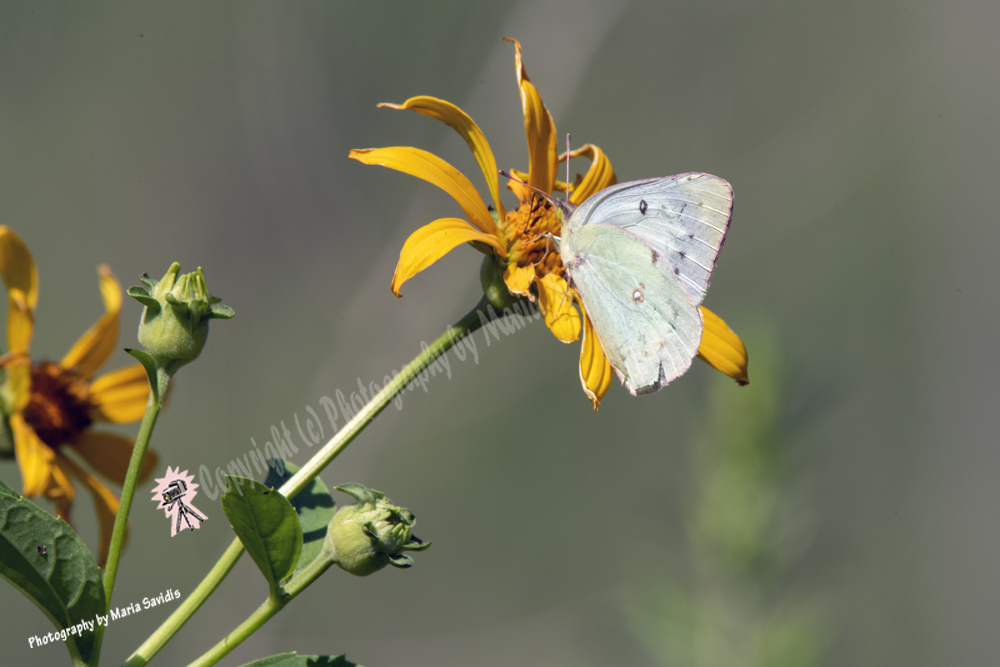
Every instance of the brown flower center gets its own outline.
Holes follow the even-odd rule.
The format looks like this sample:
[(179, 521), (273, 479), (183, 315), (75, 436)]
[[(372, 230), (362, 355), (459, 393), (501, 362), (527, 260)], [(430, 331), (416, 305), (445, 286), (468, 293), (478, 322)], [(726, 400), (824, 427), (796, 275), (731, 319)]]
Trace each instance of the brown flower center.
[(507, 246), (510, 261), (520, 266), (534, 266), (539, 278), (553, 271), (561, 276), (565, 271), (555, 244), (548, 235), (559, 236), (561, 232), (561, 220), (554, 206), (542, 197), (535, 194), (531, 199), (507, 214), (504, 226), (504, 240)]
[(53, 449), (62, 444), (70, 444), (76, 441), (87, 427), (91, 425), (89, 390), (88, 384), (75, 373), (50, 362), (32, 363), (30, 399), (23, 412), (24, 418), (42, 441)]

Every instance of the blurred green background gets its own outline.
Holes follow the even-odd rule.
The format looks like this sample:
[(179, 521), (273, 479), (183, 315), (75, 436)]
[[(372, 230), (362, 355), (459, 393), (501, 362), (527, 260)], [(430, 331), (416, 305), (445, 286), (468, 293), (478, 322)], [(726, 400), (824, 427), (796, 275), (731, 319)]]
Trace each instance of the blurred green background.
[[(322, 476), (328, 484), (358, 481), (386, 492), (418, 515), (416, 534), (435, 543), (411, 569), (357, 579), (333, 570), (221, 664), (234, 665), (281, 651), (342, 654), (365, 665), (673, 665), (646, 635), (653, 612), (635, 611), (636, 590), (649, 594), (669, 580), (692, 591), (685, 562), (705, 474), (696, 446), (750, 427), (736, 418), (713, 430), (721, 400), (754, 406), (754, 391), (782, 401), (765, 416), (780, 425), (784, 477), (766, 487), (784, 496), (798, 544), (774, 591), (821, 607), (823, 665), (982, 665), (1000, 656), (1000, 507), (996, 332), (1000, 321), (995, 200), (1000, 109), (997, 3), (905, 1), (816, 3), (734, 0), (677, 3), (582, 0), (406, 3), (381, 2), (0, 4), (0, 221), (18, 231), (33, 253), (42, 278), (33, 355), (57, 360), (100, 313), (95, 266), (107, 261), (127, 288), (144, 271), (160, 276), (172, 261), (205, 269), (210, 289), (237, 311), (236, 320), (215, 324), (204, 356), (181, 372), (152, 442), (164, 465), (216, 469), (270, 439), (270, 428), (319, 408), (319, 399), (397, 369), (478, 301), (479, 252), (461, 247), (391, 296), (389, 283), (402, 242), (418, 225), (461, 212), (447, 196), (413, 177), (347, 160), (349, 148), (412, 145), (436, 152), (485, 187), (465, 143), (439, 122), (374, 106), (424, 93), (456, 102), (482, 126), (502, 167), (526, 168), (527, 156), (509, 36), (521, 40), (527, 69), (562, 131), (606, 150), (621, 181), (699, 170), (724, 176), (736, 189), (735, 217), (707, 301), (750, 345), (751, 385), (741, 390), (702, 364), (658, 394), (634, 398), (615, 385), (596, 414), (578, 386), (578, 346), (561, 346), (539, 322), (488, 347), (479, 333), (479, 362), (452, 360), (452, 373), (386, 411)], [(172, 537), (146, 486), (138, 491), (115, 600), (120, 606), (176, 587), (186, 596), (233, 537), (217, 501), (195, 500), (210, 518), (200, 531)], [(266, 595), (266, 585), (245, 556), (214, 597), (152, 664), (186, 665), (239, 623)], [(0, 635), (6, 664), (67, 664), (63, 646), (28, 649), (28, 636), (50, 630), (48, 619), (15, 590), (0, 585)], [(104, 662), (118, 665), (173, 609), (164, 606), (115, 622), (105, 639)], [(781, 391), (754, 375), (755, 352), (766, 347), (783, 376)], [(97, 543), (93, 508), (81, 490), (74, 521), (88, 545)], [(127, 303), (119, 345), (133, 345), (140, 305)], [(19, 488), (16, 463), (5, 461), (0, 479)], [(119, 352), (106, 369), (130, 361)]]

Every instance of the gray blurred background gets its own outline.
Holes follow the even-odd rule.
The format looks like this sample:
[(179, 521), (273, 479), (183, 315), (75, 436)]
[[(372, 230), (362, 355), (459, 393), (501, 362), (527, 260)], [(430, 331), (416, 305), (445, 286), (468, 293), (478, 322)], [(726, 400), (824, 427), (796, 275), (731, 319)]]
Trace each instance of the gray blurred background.
[[(238, 313), (233, 321), (214, 324), (204, 356), (181, 372), (152, 442), (164, 465), (216, 469), (270, 439), (270, 427), (320, 409), (319, 399), (399, 368), (477, 302), (479, 253), (463, 246), (407, 284), (399, 300), (388, 289), (399, 250), (408, 233), (436, 218), (461, 214), (449, 197), (413, 177), (347, 160), (349, 148), (412, 144), (443, 156), (487, 192), (466, 144), (440, 122), (374, 106), (424, 93), (456, 102), (480, 123), (502, 167), (526, 168), (527, 157), (509, 35), (522, 41), (526, 66), (562, 132), (606, 150), (621, 181), (698, 170), (726, 177), (736, 189), (735, 217), (706, 304), (743, 335), (751, 350), (751, 385), (742, 391), (702, 364), (660, 393), (635, 399), (615, 385), (596, 414), (578, 386), (578, 345), (561, 346), (540, 322), (487, 347), (479, 333), (478, 364), (451, 358), (452, 372), (388, 410), (321, 476), (330, 485), (354, 480), (384, 491), (418, 515), (417, 535), (435, 543), (411, 568), (357, 579), (334, 569), (220, 664), (233, 666), (277, 652), (342, 653), (364, 665), (676, 665), (641, 638), (628, 600), (661, 577), (684, 581), (681, 553), (697, 493), (691, 448), (711, 431), (710, 395), (771, 390), (754, 381), (755, 346), (772, 346), (787, 381), (783, 398), (787, 502), (800, 533), (797, 555), (774, 587), (823, 607), (823, 665), (987, 665), (1000, 657), (1000, 504), (996, 353), (998, 265), (994, 183), (998, 168), (997, 3), (971, 0), (805, 3), (776, 0), (457, 2), (338, 1), (285, 3), (5, 3), (0, 6), (0, 218), (28, 243), (42, 275), (33, 356), (57, 360), (100, 313), (95, 266), (107, 261), (127, 288), (144, 271), (159, 277), (172, 261), (205, 269), (210, 288)], [(139, 489), (115, 599), (121, 605), (174, 588), (188, 594), (233, 537), (217, 500), (197, 499), (210, 518), (200, 531), (172, 538), (146, 487)], [(246, 556), (212, 599), (152, 664), (186, 665), (242, 621), (268, 591)], [(28, 649), (27, 637), (51, 629), (43, 614), (7, 585), (0, 586), (0, 632), (5, 664), (67, 664), (63, 646)], [(115, 622), (105, 639), (104, 664), (119, 664), (174, 608), (167, 605)], [(81, 488), (75, 510), (76, 526), (90, 546), (97, 544), (93, 507)], [(125, 304), (120, 346), (133, 345), (140, 305)], [(0, 479), (19, 488), (16, 463), (0, 462)], [(118, 352), (106, 369), (130, 361)]]

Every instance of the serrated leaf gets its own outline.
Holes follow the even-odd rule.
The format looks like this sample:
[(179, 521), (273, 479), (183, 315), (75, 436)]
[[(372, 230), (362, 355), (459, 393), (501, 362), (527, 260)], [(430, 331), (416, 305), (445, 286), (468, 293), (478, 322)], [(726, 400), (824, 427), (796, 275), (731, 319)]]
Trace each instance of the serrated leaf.
[[(296, 572), (309, 565), (319, 555), (324, 543), (328, 526), (336, 513), (336, 506), (333, 498), (324, 482), (317, 476), (290, 501), (298, 515), (303, 535), (303, 546)], [(281, 459), (269, 460), (271, 466), (264, 482), (265, 486), (279, 488), (288, 478), (299, 470), (299, 466)], [(275, 471), (275, 465), (283, 466), (284, 475)]]
[[(97, 615), (104, 612), (105, 600), (101, 572), (86, 546), (64, 520), (54, 517), (0, 484), (0, 575), (35, 603), (59, 630), (69, 629), (84, 621), (93, 622)], [(86, 662), (93, 654), (95, 633), (85, 629), (76, 634), (68, 634), (65, 643), (72, 656), (78, 656)]]
[(303, 541), (302, 531), (296, 511), (283, 495), (252, 479), (226, 475), (226, 490), (221, 499), (223, 509), (234, 531), (272, 588), (276, 590), (279, 582), (293, 572), (301, 554)]
[(295, 652), (291, 652), (260, 659), (244, 665), (241, 667), (359, 667), (355, 663), (348, 661), (344, 655), (335, 656), (299, 655)]

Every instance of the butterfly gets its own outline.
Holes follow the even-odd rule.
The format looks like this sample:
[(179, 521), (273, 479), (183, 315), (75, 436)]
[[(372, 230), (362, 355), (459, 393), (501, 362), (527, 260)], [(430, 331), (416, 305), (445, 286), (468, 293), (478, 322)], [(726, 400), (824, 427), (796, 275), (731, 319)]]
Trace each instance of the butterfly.
[(733, 207), (732, 189), (727, 181), (705, 173), (687, 173), (666, 177), (622, 183), (601, 190), (579, 205), (563, 225), (559, 251), (572, 283), (583, 302), (607, 358), (632, 395), (656, 392), (688, 369), (698, 350), (704, 326), (698, 306), (703, 300), (728, 229)]

